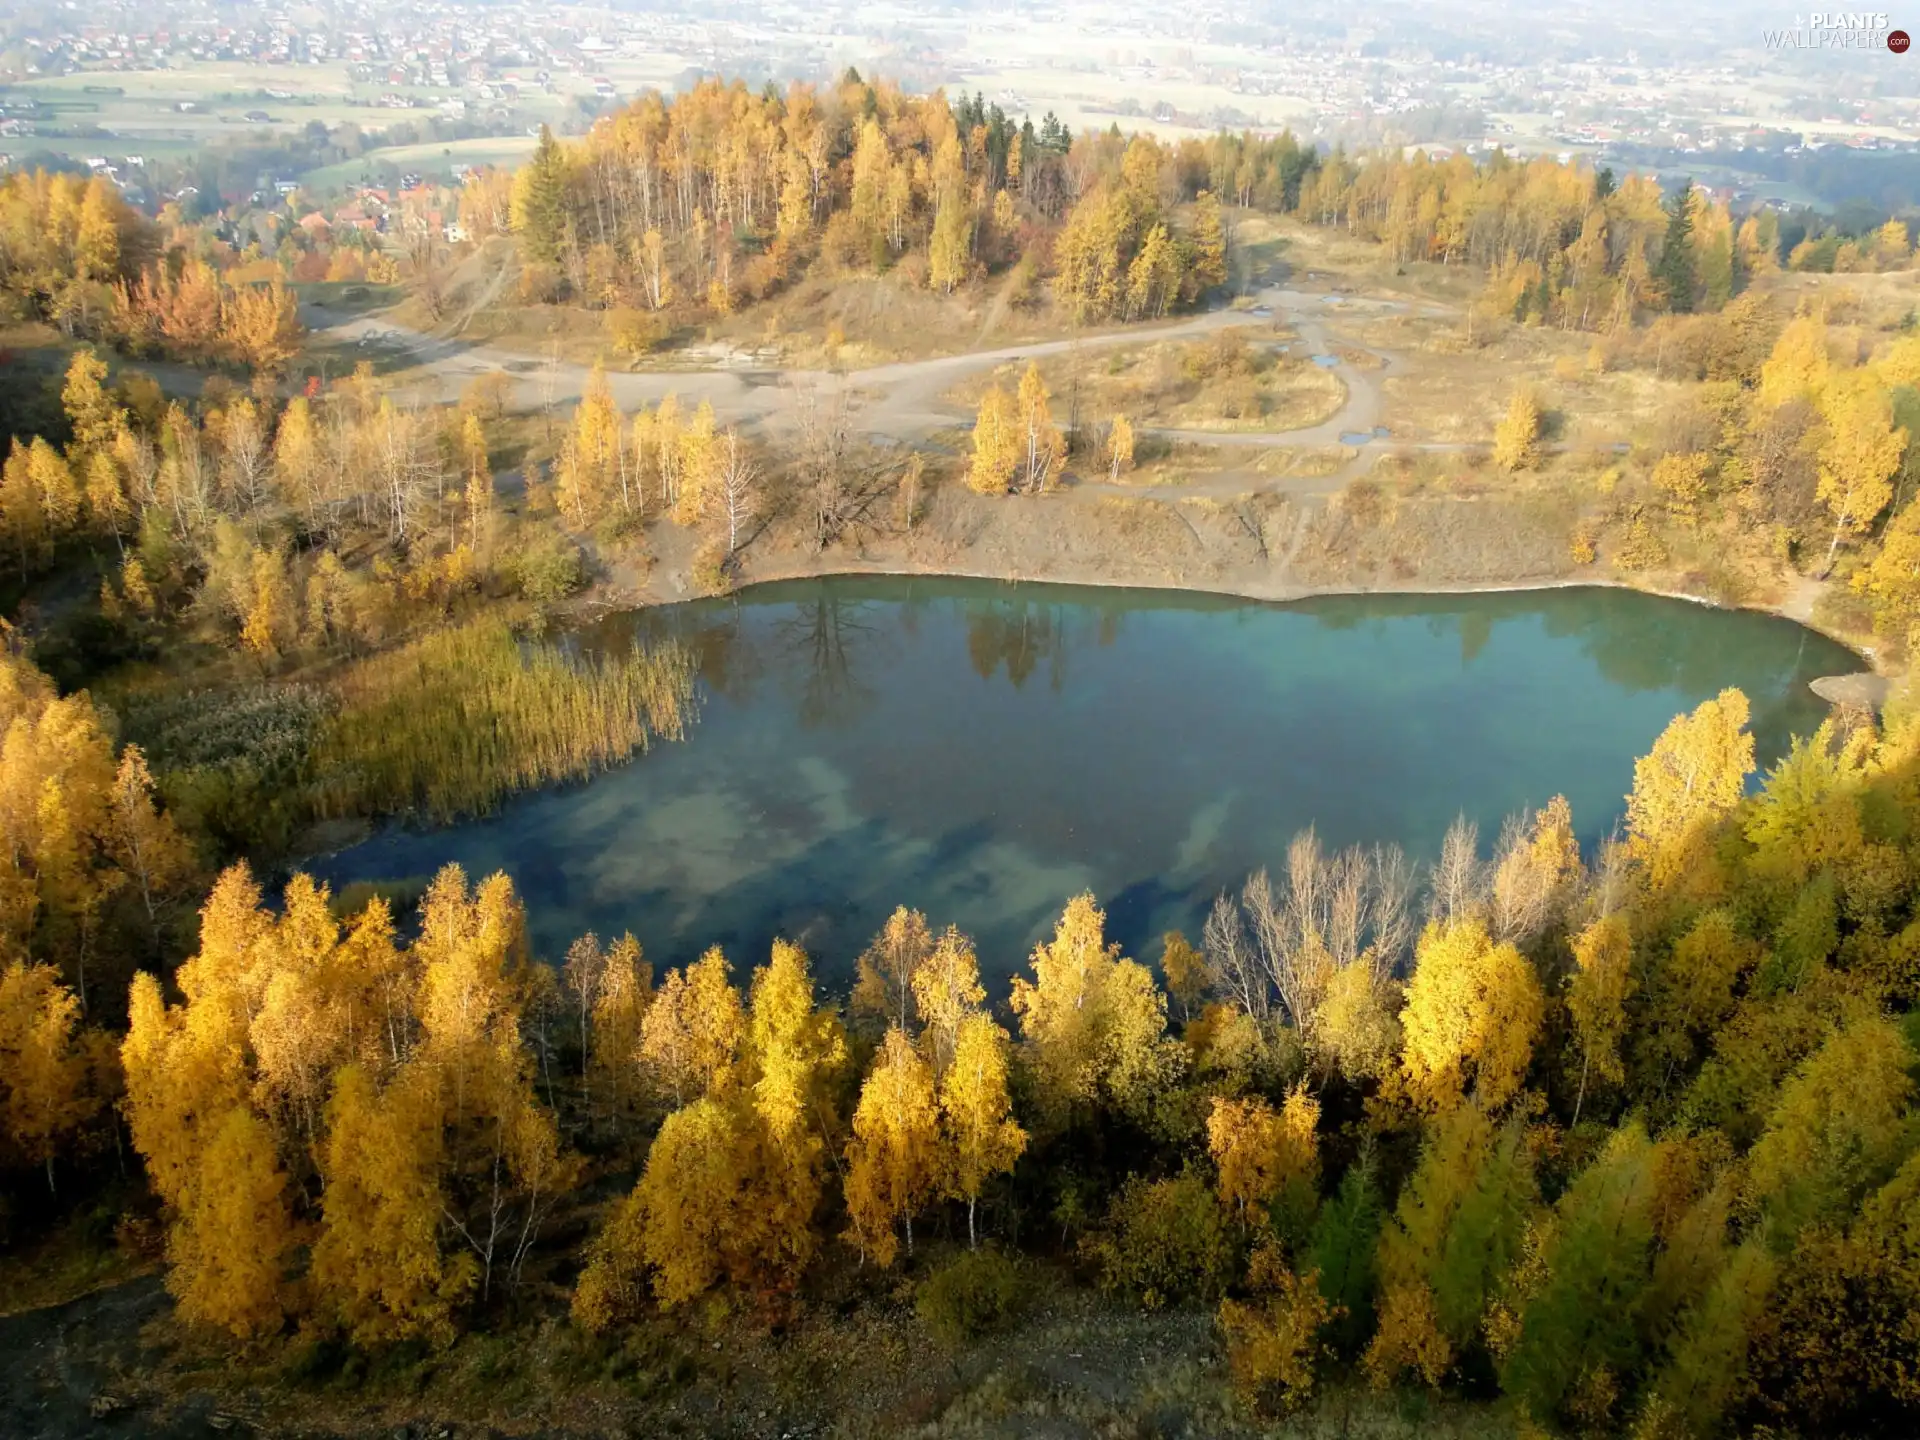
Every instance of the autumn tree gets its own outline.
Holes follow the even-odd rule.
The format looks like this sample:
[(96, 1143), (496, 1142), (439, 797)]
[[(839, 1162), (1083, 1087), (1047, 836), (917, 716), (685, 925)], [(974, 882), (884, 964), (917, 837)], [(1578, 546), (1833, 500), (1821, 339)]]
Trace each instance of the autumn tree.
[(1642, 1341), (1635, 1319), (1642, 1293), (1649, 1284), (1659, 1182), (1656, 1150), (1638, 1123), (1630, 1123), (1610, 1136), (1602, 1153), (1559, 1200), (1538, 1263), (1544, 1274), (1519, 1311), (1517, 1335), (1501, 1369), (1503, 1388), (1524, 1400), (1532, 1414), (1593, 1413), (1639, 1364)]
[(1478, 1103), (1490, 1109), (1506, 1104), (1524, 1084), (1534, 1044), (1544, 1018), (1544, 998), (1534, 970), (1512, 944), (1494, 944), (1479, 921), (1432, 922), (1421, 937), (1401, 1019), (1404, 1035), (1403, 1071), (1410, 1095), (1421, 1104), (1443, 1109), (1457, 1105), (1469, 1086)]
[(1255, 1249), (1246, 1280), (1249, 1300), (1223, 1299), (1216, 1318), (1226, 1342), (1227, 1363), (1236, 1391), (1256, 1409), (1296, 1410), (1310, 1400), (1315, 1380), (1316, 1363), (1323, 1351), (1319, 1336), (1335, 1314), (1313, 1272), (1300, 1276), (1287, 1267), (1279, 1245), (1269, 1238)]
[(1697, 862), (1709, 829), (1739, 803), (1754, 762), (1753, 738), (1746, 728), (1750, 708), (1744, 693), (1729, 688), (1668, 725), (1647, 755), (1636, 762), (1634, 790), (1627, 798), (1628, 852), (1645, 867), (1655, 885), (1668, 884)]
[(101, 1101), (93, 1078), (87, 1033), (81, 1029), (79, 999), (61, 983), (50, 966), (13, 961), (0, 970), (0, 1158), (8, 1168), (41, 1168), (50, 1191), (56, 1189), (55, 1160), (99, 1110)]
[(1381, 1234), (1377, 1260), (1379, 1280), (1378, 1325), (1365, 1357), (1366, 1371), (1382, 1387), (1404, 1371), (1411, 1370), (1436, 1387), (1464, 1350), (1480, 1335), (1488, 1306), (1518, 1255), (1535, 1193), (1532, 1165), (1517, 1121), (1498, 1129), (1480, 1106), (1469, 1102), (1436, 1119), (1425, 1138), (1418, 1164)]
[(225, 1329), (240, 1339), (278, 1329), (285, 1315), (284, 1273), (296, 1240), (289, 1210), (287, 1177), (279, 1164), (272, 1133), (264, 1122), (243, 1105), (232, 1105), (203, 1118), (204, 1150), (190, 1180), (174, 1202), (175, 1222), (167, 1234), (168, 1286), (186, 1319)]
[(975, 1012), (962, 1021), (955, 1040), (952, 1061), (941, 1076), (938, 1096), (943, 1144), (947, 1155), (942, 1192), (967, 1204), (970, 1247), (977, 1247), (976, 1205), (985, 1186), (995, 1175), (1010, 1172), (1027, 1145), (1028, 1136), (1013, 1118), (1008, 1089), (1009, 1043), (1007, 1034), (984, 1012)]
[(996, 385), (990, 387), (981, 399), (972, 433), (972, 455), (968, 477), (969, 486), (979, 494), (1001, 495), (1007, 492), (1021, 463), (1022, 441), (1020, 418), (1013, 398)]
[(1631, 938), (1625, 917), (1611, 913), (1592, 922), (1572, 941), (1574, 968), (1569, 976), (1567, 1002), (1581, 1059), (1580, 1082), (1572, 1119), (1577, 1124), (1590, 1078), (1613, 1085), (1624, 1077), (1619, 1050), (1627, 1027), (1627, 1003), (1638, 985), (1632, 972)]
[(1124, 414), (1115, 414), (1109, 424), (1105, 448), (1105, 454), (1110, 482), (1118, 483), (1120, 476), (1134, 467), (1134, 432), (1131, 423)]
[(1136, 1120), (1147, 1118), (1161, 1089), (1178, 1072), (1180, 1047), (1165, 1037), (1165, 1000), (1146, 969), (1104, 941), (1104, 916), (1089, 893), (1069, 901), (1052, 939), (1035, 948), (1032, 960), (1033, 979), (1014, 977), (1011, 998), (1042, 1106), (1057, 1125), (1077, 1115), (1107, 1107)]
[(933, 1071), (897, 1024), (888, 1030), (879, 1054), (864, 1083), (853, 1119), (853, 1137), (847, 1149), (845, 1195), (851, 1225), (847, 1237), (884, 1269), (892, 1265), (898, 1246), (895, 1227), (903, 1224), (909, 1255), (913, 1248), (913, 1215), (935, 1194), (943, 1167)]
[(1260, 1096), (1237, 1100), (1215, 1097), (1207, 1122), (1209, 1152), (1216, 1166), (1219, 1197), (1247, 1227), (1253, 1224), (1252, 1216), (1273, 1204), (1288, 1188), (1297, 1186), (1311, 1194), (1317, 1185), (1319, 1169), (1317, 1129), (1321, 1105), (1301, 1087), (1293, 1089), (1279, 1112)]
[(940, 936), (928, 954), (913, 967), (911, 978), (914, 1008), (922, 1027), (921, 1038), (937, 1077), (943, 1077), (954, 1060), (960, 1032), (972, 1017), (980, 1013), (986, 992), (980, 982), (978, 961), (971, 940), (951, 925)]
[[(847, 1049), (836, 1017), (816, 1005), (806, 953), (785, 941), (776, 941), (769, 963), (755, 971), (744, 1035), (736, 1039), (718, 1072), (705, 1076), (706, 1092), (670, 1114), (655, 1139), (639, 1184), (596, 1241), (574, 1305), (585, 1324), (605, 1324), (632, 1303), (644, 1279), (663, 1308), (683, 1304), (722, 1282), (768, 1293), (792, 1288), (819, 1244), (815, 1220), (825, 1182), (821, 1171), (833, 1122), (831, 1094)], [(737, 1028), (739, 999), (725, 981), (725, 963), (715, 949), (684, 977), (672, 971), (642, 1026), (646, 1034), (663, 1007), (728, 994)], [(676, 1026), (683, 1035), (708, 1026), (691, 1018)]]
[(481, 1266), (475, 1254), (443, 1244), (445, 1194), (440, 1177), (445, 1145), (439, 1101), (425, 1072), (414, 1071), (381, 1090), (367, 1069), (353, 1064), (339, 1071), (328, 1107), (319, 1169), (324, 1180), (320, 1234), (314, 1246), (311, 1269), (322, 1308), (359, 1344), (368, 1345), (417, 1338), (446, 1344), (455, 1334), (455, 1318), (477, 1288)]
[(886, 1019), (890, 1027), (904, 1029), (910, 1024), (917, 974), (934, 950), (934, 940), (924, 915), (900, 905), (856, 961), (856, 982), (851, 1002), (855, 1011)]
[(1192, 945), (1181, 931), (1169, 931), (1163, 937), (1160, 966), (1162, 979), (1169, 995), (1180, 1004), (1183, 1021), (1188, 1020), (1204, 998), (1210, 982), (1204, 953)]
[(1065, 455), (1065, 441), (1052, 420), (1048, 402), (1049, 394), (1036, 362), (1030, 362), (1020, 381), (1016, 398), (1018, 431), (1017, 464), (1020, 485), (1031, 494), (1049, 488)]
[(1827, 422), (1827, 439), (1821, 447), (1817, 495), (1834, 517), (1834, 528), (1825, 562), (1830, 569), (1842, 536), (1864, 534), (1893, 498), (1892, 479), (1908, 443), (1907, 431), (1894, 427), (1891, 406), (1885, 392), (1865, 381), (1849, 377), (1848, 383), (1829, 386), (1822, 408)]
[(668, 972), (641, 1023), (638, 1055), (643, 1072), (682, 1106), (706, 1091), (731, 1065), (744, 1034), (744, 1016), (738, 992), (730, 981), (728, 964), (718, 947), (712, 947), (690, 966)]
[(1532, 391), (1522, 386), (1513, 393), (1505, 418), (1496, 426), (1493, 451), (1494, 463), (1511, 473), (1533, 468), (1539, 461), (1539, 440), (1541, 425), (1538, 403)]

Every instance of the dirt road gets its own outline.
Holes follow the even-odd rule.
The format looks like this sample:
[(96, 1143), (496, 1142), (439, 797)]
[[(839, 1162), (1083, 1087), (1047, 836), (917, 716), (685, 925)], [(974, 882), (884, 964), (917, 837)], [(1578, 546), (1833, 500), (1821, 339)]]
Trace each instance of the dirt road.
[[(1410, 308), (1404, 301), (1325, 294), (1273, 285), (1253, 293), (1250, 308), (1213, 310), (1163, 324), (1095, 332), (1060, 340), (995, 348), (840, 372), (763, 366), (750, 355), (716, 352), (712, 366), (674, 370), (608, 373), (607, 380), (616, 401), (626, 409), (676, 395), (687, 406), (709, 401), (720, 421), (775, 434), (792, 424), (800, 396), (845, 390), (855, 428), (877, 439), (907, 444), (967, 423), (966, 413), (942, 399), (959, 381), (1007, 363), (1084, 350), (1200, 335), (1232, 327), (1290, 326), (1310, 354), (1335, 354), (1326, 324), (1341, 315), (1363, 316)], [(451, 400), (476, 376), (499, 370), (515, 378), (514, 404), (528, 409), (570, 403), (582, 393), (590, 371), (579, 365), (396, 327), (378, 316), (337, 317), (315, 305), (307, 314), (316, 338), (349, 350), (380, 347), (403, 357), (413, 370), (404, 384), (407, 392), (427, 400)], [(1372, 432), (1383, 414), (1378, 372), (1370, 373), (1341, 356), (1330, 368), (1347, 388), (1346, 402), (1336, 414), (1317, 425), (1289, 431), (1231, 432), (1161, 428), (1151, 432), (1169, 440), (1248, 447), (1333, 445), (1347, 432)], [(1390, 370), (1400, 357), (1371, 350)], [(1360, 348), (1343, 341), (1339, 348), (1351, 352)]]

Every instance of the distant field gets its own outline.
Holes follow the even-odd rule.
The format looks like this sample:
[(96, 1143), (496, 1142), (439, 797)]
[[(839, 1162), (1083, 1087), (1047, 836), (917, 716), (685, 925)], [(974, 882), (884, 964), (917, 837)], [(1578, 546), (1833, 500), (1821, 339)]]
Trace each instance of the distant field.
[(980, 93), (986, 100), (999, 102), (1013, 114), (1038, 118), (1050, 111), (1072, 130), (1106, 127), (1117, 122), (1123, 130), (1152, 133), (1164, 139), (1211, 132), (1215, 126), (1195, 128), (1156, 121), (1148, 115), (1122, 116), (1116, 110), (1128, 98), (1140, 100), (1144, 111), (1163, 100), (1184, 113), (1205, 115), (1224, 108), (1243, 112), (1257, 128), (1277, 128), (1311, 118), (1311, 106), (1302, 98), (1280, 95), (1243, 94), (1223, 86), (1122, 74), (1096, 74), (1038, 61), (1031, 64), (1007, 63), (988, 68), (965, 70), (955, 93)]
[(387, 165), (433, 178), (451, 179), (453, 166), (516, 165), (530, 153), (537, 142), (532, 136), (519, 135), (382, 147), (353, 160), (317, 168), (300, 177), (309, 188), (321, 190), (375, 181)]
[[(88, 127), (92, 134), (24, 136), (8, 148), (116, 155), (171, 146), (183, 149), (257, 131), (289, 132), (318, 121), (330, 126), (351, 122), (370, 132), (435, 114), (439, 102), (467, 92), (390, 84), (383, 79), (355, 82), (345, 62), (315, 66), (208, 64), (176, 69), (82, 73), (36, 79), (0, 87), (0, 95), (13, 100), (31, 99), (56, 111), (40, 128), (66, 130)], [(513, 104), (516, 116), (558, 123), (573, 113), (572, 94), (592, 91), (590, 78), (562, 76), (558, 94), (546, 95), (529, 84)], [(377, 103), (388, 94), (421, 101), (421, 109), (389, 109)], [(267, 121), (247, 121), (247, 112), (264, 112)], [(268, 90), (288, 92), (288, 98), (268, 98)], [(182, 102), (189, 102), (196, 108), (181, 112)]]

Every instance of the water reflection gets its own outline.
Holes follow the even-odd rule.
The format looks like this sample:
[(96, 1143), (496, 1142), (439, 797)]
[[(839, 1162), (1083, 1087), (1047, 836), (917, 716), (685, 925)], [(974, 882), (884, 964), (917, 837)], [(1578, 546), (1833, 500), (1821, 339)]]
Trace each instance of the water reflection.
[(528, 896), (536, 945), (553, 957), (580, 931), (636, 931), (656, 965), (679, 963), (716, 941), (742, 961), (760, 957), (773, 933), (799, 936), (837, 977), (894, 904), (907, 903), (974, 933), (989, 972), (1016, 969), (1069, 894), (1090, 887), (1108, 904), (1116, 937), (1138, 949), (1175, 924), (1195, 933), (1213, 894), (1257, 865), (1278, 863), (1293, 832), (1311, 822), (1330, 847), (1382, 840), (1428, 855), (1461, 810), (1493, 835), (1503, 814), (1565, 792), (1587, 844), (1614, 824), (1637, 756), (1672, 715), (1732, 683), (1750, 694), (1763, 761), (1823, 713), (1804, 682), (1853, 664), (1841, 648), (1786, 622), (1614, 591), (1580, 590), (1450, 597), (1342, 597), (1282, 607), (1197, 595), (925, 580), (850, 578), (759, 587), (736, 597), (609, 618), (581, 640), (615, 648), (671, 634), (698, 656), (705, 705), (689, 740), (583, 786), (526, 797), (480, 823), (438, 833), (392, 832), (334, 860), (329, 879), (425, 874), (452, 858), (479, 872), (504, 866)]

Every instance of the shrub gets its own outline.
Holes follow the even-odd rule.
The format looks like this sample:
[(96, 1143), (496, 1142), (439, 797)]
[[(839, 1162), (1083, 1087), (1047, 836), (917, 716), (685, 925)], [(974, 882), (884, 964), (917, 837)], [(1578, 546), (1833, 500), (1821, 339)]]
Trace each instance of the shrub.
[(967, 1252), (934, 1272), (919, 1286), (915, 1309), (923, 1325), (942, 1343), (955, 1347), (1004, 1326), (1015, 1316), (1025, 1297), (1018, 1266), (996, 1250)]
[(690, 568), (690, 583), (697, 593), (707, 596), (725, 595), (733, 588), (725, 547), (717, 540), (710, 540), (700, 546), (693, 557)]
[(1584, 566), (1594, 563), (1597, 555), (1596, 539), (1592, 522), (1583, 520), (1575, 526), (1569, 540), (1568, 553), (1573, 565)]
[(1624, 539), (1615, 556), (1615, 563), (1621, 570), (1636, 571), (1651, 568), (1666, 563), (1668, 553), (1665, 543), (1655, 531), (1643, 513), (1638, 513), (1637, 506)]
[(615, 350), (630, 358), (637, 358), (648, 353), (666, 338), (667, 327), (663, 317), (633, 307), (621, 306), (607, 312), (606, 328)]
[(528, 600), (541, 605), (556, 603), (580, 588), (585, 579), (584, 563), (579, 548), (563, 536), (543, 530), (528, 539), (516, 550), (506, 566), (508, 579), (514, 591)]
[(1297, 1408), (1311, 1398), (1316, 1360), (1324, 1353), (1317, 1337), (1335, 1313), (1319, 1290), (1316, 1275), (1296, 1276), (1288, 1270), (1276, 1246), (1264, 1245), (1254, 1254), (1248, 1284), (1255, 1297), (1248, 1303), (1223, 1300), (1216, 1320), (1226, 1340), (1229, 1371), (1238, 1396), (1255, 1411), (1282, 1412)]
[(1083, 1241), (1083, 1249), (1099, 1267), (1102, 1289), (1131, 1297), (1150, 1310), (1176, 1301), (1215, 1301), (1230, 1280), (1236, 1258), (1227, 1222), (1211, 1186), (1191, 1169), (1177, 1178), (1151, 1181), (1139, 1176), (1130, 1176), (1110, 1204), (1106, 1228)]

